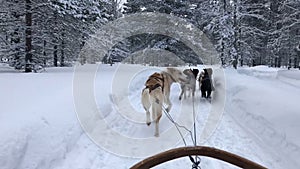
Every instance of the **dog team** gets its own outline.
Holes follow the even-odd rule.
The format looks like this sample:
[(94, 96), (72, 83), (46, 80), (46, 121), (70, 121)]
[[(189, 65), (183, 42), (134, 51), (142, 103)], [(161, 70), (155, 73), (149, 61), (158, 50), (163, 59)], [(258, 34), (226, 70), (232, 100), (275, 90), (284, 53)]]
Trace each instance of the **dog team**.
[(197, 78), (199, 83), (199, 88), (201, 91), (201, 97), (207, 99), (211, 98), (211, 94), (214, 89), (212, 81), (212, 74), (213, 72), (211, 68), (206, 68), (201, 71), (199, 75), (199, 69), (186, 69), (182, 71), (178, 69), (174, 68), (166, 68), (166, 70), (159, 73), (153, 73), (148, 79), (145, 83), (145, 87), (142, 91), (142, 95), (141, 100), (143, 107), (146, 112), (146, 124), (149, 125), (151, 124), (150, 113), (150, 107), (152, 114), (152, 119), (155, 123), (155, 136), (158, 137), (159, 135), (159, 121), (162, 115), (163, 107), (164, 102), (167, 106), (164, 111), (169, 112), (172, 106), (170, 99), (170, 91), (172, 83), (179, 83), (181, 87), (181, 92), (179, 96), (180, 101), (182, 97), (186, 98), (187, 93), (194, 98), (196, 89), (196, 84)]

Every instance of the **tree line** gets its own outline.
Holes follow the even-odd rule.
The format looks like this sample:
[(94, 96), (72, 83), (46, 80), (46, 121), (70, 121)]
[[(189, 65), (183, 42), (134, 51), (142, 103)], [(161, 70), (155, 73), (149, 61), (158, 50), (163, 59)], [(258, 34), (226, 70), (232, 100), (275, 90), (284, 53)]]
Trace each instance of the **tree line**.
[(160, 12), (169, 14), (183, 18), (195, 25), (205, 33), (214, 45), (219, 54), (219, 58), (224, 66), (233, 64), (235, 67), (239, 65), (242, 66), (246, 64), (250, 66), (261, 65), (266, 65), (276, 67), (286, 66), (289, 67), (299, 67), (300, 59), (300, 0), (207, 0), (188, 0), (184, 1), (166, 0), (157, 1), (127, 0), (124, 13), (149, 12)]
[[(121, 0), (5, 0), (0, 5), (0, 59), (16, 69), (20, 69), (30, 72), (44, 66), (65, 66), (72, 65), (76, 60), (82, 47), (92, 34), (96, 32), (102, 25), (125, 15), (141, 12), (160, 12), (183, 18), (196, 26), (205, 33), (214, 45), (224, 66), (230, 65), (239, 66), (248, 65), (253, 66), (262, 64), (277, 67), (285, 66), (290, 67), (299, 67), (300, 59), (300, 0), (294, 0), (184, 0), (127, 0), (123, 5)], [(128, 56), (137, 51), (146, 48), (161, 48), (182, 56), (188, 56), (192, 53), (181, 43), (169, 37), (161, 35), (142, 34), (138, 36), (130, 37), (116, 45), (103, 61), (105, 62), (122, 60), (124, 56)]]
[(0, 46), (1, 44), (0, 53), (1, 59), (7, 61), (9, 65), (17, 69), (25, 70), (25, 72), (30, 72), (36, 69), (40, 66), (67, 66), (73, 63), (77, 58), (80, 50), (89, 36), (98, 29), (102, 25), (115, 18), (114, 7), (118, 1), (114, 0), (107, 1), (97, 0), (22, 0), (5, 0), (0, 5)]

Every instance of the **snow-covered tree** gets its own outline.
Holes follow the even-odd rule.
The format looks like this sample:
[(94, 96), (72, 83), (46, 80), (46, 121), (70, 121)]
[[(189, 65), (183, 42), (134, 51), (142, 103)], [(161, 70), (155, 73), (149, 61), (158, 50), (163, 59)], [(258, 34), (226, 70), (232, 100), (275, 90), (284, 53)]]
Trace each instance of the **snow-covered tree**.
[(106, 1), (98, 0), (30, 0), (22, 1), (11, 0), (2, 2), (0, 8), (4, 11), (0, 13), (1, 17), (0, 23), (1, 51), (1, 57), (10, 58), (10, 65), (18, 69), (24, 69), (29, 73), (31, 68), (35, 69), (38, 65), (45, 66), (64, 66), (67, 64), (76, 60), (82, 47), (91, 34), (95, 32), (101, 25), (114, 18), (113, 9), (112, 5)]
[(6, 58), (9, 59), (9, 64), (17, 69), (20, 69), (25, 62), (24, 59), (25, 45), (24, 47), (25, 41), (25, 25), (23, 16), (24, 16), (25, 3), (22, 1), (17, 1), (12, 0), (8, 1), (3, 1), (0, 5), (1, 10), (2, 8), (1, 17), (1, 52), (1, 56)]
[[(156, 12), (168, 14), (183, 18), (189, 21), (189, 22), (193, 22), (193, 10), (196, 5), (194, 1), (192, 5), (190, 1), (163, 0), (160, 1), (156, 0), (145, 1), (136, 0), (128, 0), (124, 5), (124, 15), (129, 14), (141, 12)], [(134, 43), (142, 45), (138, 48), (161, 48), (179, 55), (181, 57), (185, 56), (185, 61), (189, 59), (187, 56), (190, 56), (190, 61), (188, 62), (196, 64), (197, 60), (193, 60), (194, 57), (197, 57), (195, 53), (191, 53), (190, 49), (182, 43), (170, 37), (162, 35), (154, 35), (145, 33), (147, 34), (140, 35), (138, 39), (131, 39), (130, 44), (137, 47)], [(128, 50), (132, 52), (136, 51)], [(142, 43), (138, 41), (144, 42)]]
[[(300, 19), (299, 15), (300, 4), (299, 0), (264, 0), (260, 1), (254, 0), (180, 0), (127, 0), (122, 8), (120, 0), (27, 0), (23, 1), (13, 0), (7, 0), (0, 3), (0, 58), (8, 58), (10, 66), (28, 71), (38, 65), (47, 66), (65, 66), (76, 60), (82, 47), (85, 45), (85, 41), (104, 24), (121, 16), (121, 9), (124, 15), (141, 12), (158, 12), (180, 17), (193, 24), (203, 31), (215, 46), (224, 65), (237, 62), (250, 65), (265, 64), (272, 66), (279, 66), (283, 65), (295, 67), (299, 65), (300, 58), (298, 50), (300, 38)], [(113, 47), (106, 58), (112, 58), (116, 60), (120, 57), (128, 56), (139, 50), (147, 48), (160, 48), (180, 55), (193, 56), (185, 45), (170, 37), (145, 33), (128, 38)], [(87, 62), (83, 58), (82, 63)]]
[(293, 63), (294, 67), (299, 66), (299, 57), (297, 51), (297, 47), (299, 46), (300, 38), (300, 1), (296, 0), (281, 1), (277, 0), (272, 2), (270, 8), (272, 16), (272, 30), (270, 34), (272, 38), (269, 44), (271, 51), (272, 61), (276, 60), (276, 66), (285, 65), (291, 67)]

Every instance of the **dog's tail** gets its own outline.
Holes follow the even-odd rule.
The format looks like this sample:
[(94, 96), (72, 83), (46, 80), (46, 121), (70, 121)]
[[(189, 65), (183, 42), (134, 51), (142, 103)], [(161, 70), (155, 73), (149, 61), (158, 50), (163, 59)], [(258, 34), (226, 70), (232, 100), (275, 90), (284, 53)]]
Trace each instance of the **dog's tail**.
[(142, 91), (142, 96), (141, 101), (143, 106), (146, 111), (149, 110), (150, 106), (151, 106), (150, 97), (150, 92), (149, 88), (144, 88)]

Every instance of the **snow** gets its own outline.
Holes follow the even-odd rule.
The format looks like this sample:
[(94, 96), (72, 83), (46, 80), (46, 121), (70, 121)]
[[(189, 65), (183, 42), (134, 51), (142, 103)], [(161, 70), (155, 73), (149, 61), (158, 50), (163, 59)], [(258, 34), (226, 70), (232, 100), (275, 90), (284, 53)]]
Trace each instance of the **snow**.
[[(98, 146), (93, 138), (82, 129), (77, 116), (73, 90), (74, 68), (48, 68), (44, 73), (30, 73), (26, 74), (17, 72), (4, 65), (0, 65), (0, 129), (0, 163), (1, 169), (93, 169), (129, 168), (143, 158), (123, 156), (111, 152), (105, 147)], [(298, 159), (300, 155), (300, 137), (298, 133), (300, 128), (300, 107), (299, 103), (300, 89), (300, 71), (270, 68), (263, 66), (258, 66), (253, 68), (225, 69), (226, 97), (225, 107), (222, 117), (218, 122), (217, 128), (207, 140), (198, 141), (198, 144), (223, 149), (254, 161), (268, 168), (280, 169), (287, 168), (291, 169), (300, 167)], [(141, 122), (146, 117), (140, 104), (140, 91), (143, 87), (145, 79), (153, 72), (164, 68), (146, 67), (136, 65), (116, 64), (112, 66), (106, 65), (99, 65), (94, 79), (95, 100), (98, 108), (102, 113), (99, 121), (104, 120), (109, 123), (109, 127), (124, 136), (140, 139), (152, 139), (163, 146), (167, 141), (163, 136), (172, 128), (172, 123), (163, 115), (161, 122), (161, 138), (157, 139), (153, 137), (154, 131), (154, 125), (148, 126)], [(190, 113), (191, 98), (179, 102), (178, 97), (180, 90), (179, 85), (172, 85), (171, 99), (173, 106), (170, 114), (178, 121), (180, 108)], [(200, 112), (197, 117), (197, 129), (199, 138), (209, 115), (210, 103), (203, 101), (199, 101), (199, 90), (197, 90), (196, 99), (196, 107)], [(227, 163), (201, 156), (201, 168), (237, 168)], [(181, 158), (160, 165), (154, 168), (191, 168), (191, 164), (188, 158)], [(120, 113), (120, 109), (130, 110), (128, 106), (137, 111), (137, 117), (132, 117), (130, 113), (124, 115)], [(174, 147), (185, 146), (181, 140), (174, 140), (168, 139), (175, 142)], [(85, 65), (81, 68), (88, 70), (94, 65)], [(179, 139), (179, 134), (175, 133), (174, 139)], [(191, 144), (189, 137), (187, 134), (185, 138)], [(140, 147), (142, 151), (146, 147)]]

